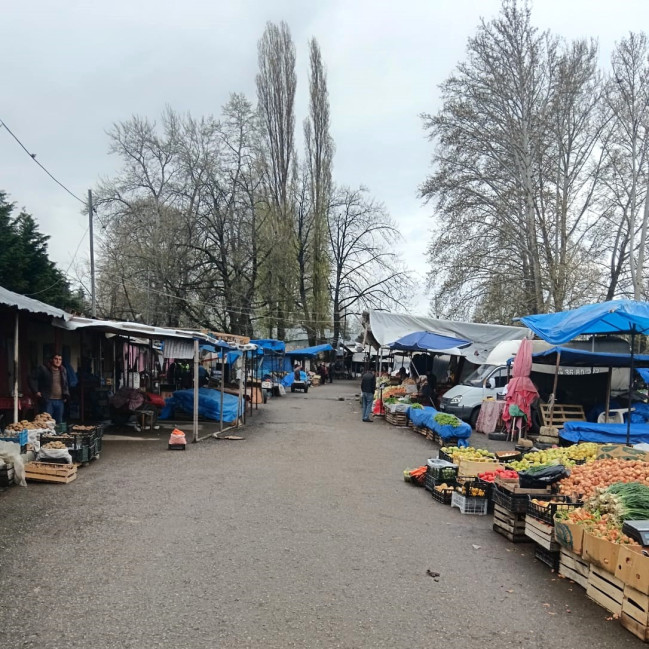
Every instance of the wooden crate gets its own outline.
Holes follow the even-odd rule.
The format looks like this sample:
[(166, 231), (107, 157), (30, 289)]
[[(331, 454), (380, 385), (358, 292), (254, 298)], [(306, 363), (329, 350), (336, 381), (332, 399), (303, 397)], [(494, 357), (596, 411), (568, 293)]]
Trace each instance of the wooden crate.
[(525, 520), (525, 535), (545, 549), (554, 552), (559, 551), (561, 546), (556, 542), (554, 535), (554, 527), (528, 515)]
[(69, 464), (61, 464), (37, 462), (30, 462), (25, 465), (25, 476), (27, 480), (55, 483), (69, 483), (76, 479), (77, 475), (77, 466)]
[(620, 618), (620, 622), (622, 626), (645, 642), (649, 640), (649, 596), (635, 589), (627, 584), (624, 589), (624, 593), (622, 605), (622, 612)]
[(523, 513), (513, 513), (499, 505), (495, 504), (494, 509), (493, 530), (514, 543), (527, 542), (531, 541), (525, 535), (525, 521), (526, 515)]
[(564, 577), (571, 580), (586, 590), (588, 586), (588, 579), (590, 571), (590, 564), (582, 559), (579, 555), (563, 547), (560, 549), (560, 555), (559, 574)]
[(553, 407), (548, 404), (540, 404), (540, 408), (544, 426), (551, 427), (562, 428), (563, 424), (570, 421), (586, 421), (585, 413), (582, 405), (576, 404), (561, 404), (555, 403)]
[(622, 611), (622, 606), (624, 595), (624, 583), (615, 577), (610, 573), (595, 566), (591, 565), (588, 581), (586, 594), (591, 599), (614, 615), (620, 615)]
[(386, 411), (385, 418), (386, 422), (392, 425), (402, 427), (407, 427), (408, 423), (408, 419), (406, 413), (391, 413)]

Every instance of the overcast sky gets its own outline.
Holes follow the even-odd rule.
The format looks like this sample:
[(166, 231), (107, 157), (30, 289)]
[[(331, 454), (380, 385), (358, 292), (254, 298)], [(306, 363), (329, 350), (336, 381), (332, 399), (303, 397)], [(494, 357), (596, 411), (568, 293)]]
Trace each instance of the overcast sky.
[[(26, 0), (4, 4), (0, 20), (1, 89), (0, 118), (57, 178), (83, 200), (99, 178), (115, 173), (117, 160), (107, 154), (108, 140), (104, 132), (113, 124), (135, 114), (157, 119), (166, 105), (197, 115), (217, 114), (231, 92), (243, 92), (254, 101), (258, 42), (267, 21), (287, 21), (297, 48), (298, 95), (296, 121), (300, 128), (306, 110), (307, 42), (313, 35), (319, 41), (328, 73), (332, 135), (335, 141), (334, 180), (341, 184), (366, 186), (374, 197), (384, 202), (405, 238), (401, 248), (408, 266), (424, 280), (426, 269), (425, 253), (432, 213), (417, 197), (417, 189), (428, 173), (432, 148), (421, 127), (420, 112), (435, 112), (439, 106), (438, 86), (464, 57), (467, 38), (474, 33), (481, 17), (495, 17), (501, 4), (499, 0), (327, 0), (212, 0), (145, 0), (77, 1)], [(51, 236), (50, 255), (66, 271), (80, 245), (73, 269), (88, 259), (87, 217), (81, 215), (82, 206), (47, 177), (8, 134), (0, 128), (0, 189), (37, 218), (42, 231)], [(536, 0), (533, 9), (534, 24), (567, 38), (593, 37), (599, 40), (602, 63), (605, 67), (615, 42), (630, 31), (649, 26), (649, 2), (642, 0)], [(428, 310), (422, 293), (413, 300), (413, 311), (423, 313)]]

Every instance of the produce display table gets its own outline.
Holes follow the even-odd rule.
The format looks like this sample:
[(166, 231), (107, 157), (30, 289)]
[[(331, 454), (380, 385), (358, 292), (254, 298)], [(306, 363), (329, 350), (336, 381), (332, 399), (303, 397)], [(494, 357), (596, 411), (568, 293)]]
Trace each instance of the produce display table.
[(487, 434), (495, 432), (501, 428), (502, 424), (502, 415), (504, 411), (505, 404), (505, 400), (483, 400), (477, 420), (476, 425), (476, 432)]

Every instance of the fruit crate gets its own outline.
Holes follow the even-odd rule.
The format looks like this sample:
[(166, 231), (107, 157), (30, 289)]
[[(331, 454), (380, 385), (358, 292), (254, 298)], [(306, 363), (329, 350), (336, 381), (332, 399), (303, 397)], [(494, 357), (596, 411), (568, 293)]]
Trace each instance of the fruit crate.
[(14, 467), (13, 463), (6, 463), (1, 465), (0, 466), (0, 487), (8, 487), (14, 484)]
[(513, 492), (509, 492), (501, 488), (497, 485), (494, 485), (492, 492), (492, 499), (495, 504), (513, 513), (526, 513), (529, 499), (528, 494), (517, 494)]
[(0, 441), (10, 442), (18, 444), (22, 447), (26, 446), (29, 440), (28, 437), (28, 432), (26, 429), (21, 431), (15, 436), (5, 435), (0, 435)]
[(447, 490), (441, 491), (433, 489), (431, 492), (432, 498), (437, 502), (444, 505), (451, 505), (454, 490)]
[[(557, 495), (548, 496), (527, 496), (529, 498), (526, 511), (527, 515), (554, 526), (554, 516), (559, 511), (569, 511), (581, 507), (584, 503), (580, 501), (574, 502), (567, 496)], [(547, 507), (534, 503), (533, 500), (547, 501), (552, 500), (558, 502), (550, 502)]]
[[(470, 478), (472, 479), (465, 479), (457, 486), (455, 491), (465, 497), (472, 499), (476, 499), (480, 498), (488, 500), (489, 496), (487, 483), (478, 479)], [(479, 495), (475, 490), (481, 491), (483, 495)]]
[(467, 497), (456, 491), (452, 491), (451, 507), (457, 507), (462, 514), (479, 515), (486, 515), (488, 512), (488, 500), (485, 498)]
[(450, 455), (444, 452), (440, 449), (439, 454), (438, 452), (438, 457), (440, 460), (444, 460), (450, 463), (453, 463), (453, 457)]
[(540, 561), (555, 571), (559, 571), (560, 557), (560, 552), (556, 551), (551, 551), (535, 543), (534, 558)]
[(458, 470), (459, 466), (446, 460), (438, 459), (440, 458), (434, 459), (435, 458), (427, 460), (427, 475), (430, 474), (432, 478), (438, 482), (442, 482), (455, 481), (457, 478)]

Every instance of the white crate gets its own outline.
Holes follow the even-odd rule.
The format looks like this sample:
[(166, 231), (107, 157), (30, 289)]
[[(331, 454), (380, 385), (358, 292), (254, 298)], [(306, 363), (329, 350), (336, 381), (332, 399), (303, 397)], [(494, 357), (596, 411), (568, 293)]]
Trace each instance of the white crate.
[(451, 507), (457, 507), (462, 514), (483, 515), (487, 515), (488, 503), (488, 499), (484, 498), (465, 497), (465, 496), (454, 491), (452, 494)]

